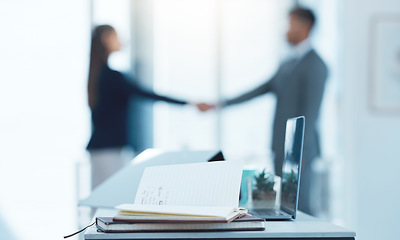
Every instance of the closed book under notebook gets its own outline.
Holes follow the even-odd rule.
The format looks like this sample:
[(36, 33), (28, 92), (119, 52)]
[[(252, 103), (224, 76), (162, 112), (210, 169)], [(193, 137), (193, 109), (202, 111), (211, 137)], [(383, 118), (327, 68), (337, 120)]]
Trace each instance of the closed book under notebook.
[(251, 215), (246, 215), (227, 223), (209, 222), (194, 222), (178, 223), (174, 222), (170, 223), (165, 222), (161, 223), (136, 223), (121, 221), (116, 221), (111, 217), (96, 217), (96, 225), (98, 229), (104, 232), (114, 233), (135, 232), (179, 232), (202, 231), (261, 231), (265, 229), (265, 220)]

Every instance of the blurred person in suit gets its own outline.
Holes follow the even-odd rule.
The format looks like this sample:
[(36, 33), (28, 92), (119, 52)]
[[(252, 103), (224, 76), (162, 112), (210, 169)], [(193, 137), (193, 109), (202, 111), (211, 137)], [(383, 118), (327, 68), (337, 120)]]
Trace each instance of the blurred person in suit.
[[(90, 59), (88, 83), (88, 102), (91, 112), (92, 133), (87, 148), (90, 154), (91, 166), (92, 190), (106, 179), (125, 165), (125, 161), (122, 156), (124, 147), (129, 146), (128, 137), (128, 105), (129, 101), (132, 96), (141, 96), (155, 100), (159, 100), (175, 104), (182, 105), (190, 104), (186, 101), (172, 98), (155, 94), (151, 91), (143, 89), (125, 77), (121, 73), (110, 68), (107, 63), (109, 57), (112, 53), (120, 50), (121, 46), (117, 33), (113, 27), (109, 25), (100, 25), (95, 28), (92, 33)], [(207, 105), (200, 104), (193, 104), (201, 110)]]
[(311, 184), (313, 180), (312, 171), (311, 167), (313, 162), (320, 154), (319, 135), (317, 125), (321, 102), (323, 97), (325, 83), (327, 78), (327, 66), (315, 50), (313, 49), (309, 38), (316, 19), (314, 14), (311, 10), (299, 7), (297, 7), (289, 12), (289, 28), (286, 35), (287, 40), (292, 48), (292, 56), (282, 63), (274, 75), (266, 82), (252, 90), (237, 97), (225, 101), (214, 106), (210, 105), (209, 108), (216, 107), (225, 107), (244, 102), (250, 100), (267, 93), (271, 93), (275, 94), (277, 100), (273, 124), (272, 145), (272, 149), (274, 153), (274, 166), (276, 175), (282, 176), (282, 164), (284, 156), (284, 149), (285, 125), (288, 118), (299, 116), (305, 116), (306, 121), (303, 159), (299, 203), (299, 209), (309, 214), (313, 214), (310, 199)]

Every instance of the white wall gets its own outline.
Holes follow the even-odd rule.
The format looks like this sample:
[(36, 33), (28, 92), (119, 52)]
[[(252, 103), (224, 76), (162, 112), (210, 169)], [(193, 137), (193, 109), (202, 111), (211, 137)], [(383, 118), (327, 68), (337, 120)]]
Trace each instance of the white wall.
[[(86, 100), (86, 84), (90, 40), (89, 7), (88, 1), (16, 0), (18, 1), (0, 1), (0, 26), (1, 30), (0, 47), (0, 190), (0, 218), (1, 224), (0, 239), (60, 239), (63, 234), (67, 234), (76, 230), (76, 210), (75, 167), (77, 161), (85, 158), (85, 149), (90, 131), (90, 118)], [(8, 226), (11, 235), (5, 233), (4, 226)]]
[(347, 215), (347, 225), (357, 231), (357, 239), (398, 239), (398, 217), (400, 213), (400, 187), (396, 185), (399, 183), (400, 155), (399, 139), (400, 133), (400, 113), (395, 114), (374, 112), (369, 105), (370, 77), (371, 45), (371, 19), (377, 15), (394, 14), (400, 15), (400, 0), (347, 0), (341, 2), (343, 34), (342, 45), (342, 53), (344, 66), (342, 86), (343, 96), (340, 106), (341, 124), (341, 134), (346, 163)]

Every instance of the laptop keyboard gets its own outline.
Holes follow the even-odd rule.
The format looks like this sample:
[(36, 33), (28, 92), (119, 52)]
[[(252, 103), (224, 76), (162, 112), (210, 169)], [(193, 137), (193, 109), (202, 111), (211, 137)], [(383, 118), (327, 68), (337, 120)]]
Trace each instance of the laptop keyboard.
[(273, 209), (255, 209), (257, 210), (253, 210), (250, 212), (256, 215), (274, 215), (282, 216), (286, 215), (280, 212), (280, 211)]

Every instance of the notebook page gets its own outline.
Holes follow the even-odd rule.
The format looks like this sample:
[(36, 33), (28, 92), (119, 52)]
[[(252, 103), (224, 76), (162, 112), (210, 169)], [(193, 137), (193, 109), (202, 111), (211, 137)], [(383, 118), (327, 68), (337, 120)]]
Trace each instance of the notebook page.
[(223, 161), (217, 162), (195, 163), (188, 164), (168, 165), (150, 167), (146, 168), (141, 179), (135, 199), (135, 204), (156, 205), (172, 205), (195, 206), (229, 206), (236, 207), (238, 206), (242, 169), (242, 165), (235, 162)]

